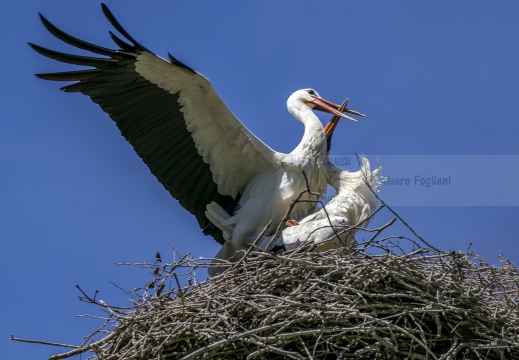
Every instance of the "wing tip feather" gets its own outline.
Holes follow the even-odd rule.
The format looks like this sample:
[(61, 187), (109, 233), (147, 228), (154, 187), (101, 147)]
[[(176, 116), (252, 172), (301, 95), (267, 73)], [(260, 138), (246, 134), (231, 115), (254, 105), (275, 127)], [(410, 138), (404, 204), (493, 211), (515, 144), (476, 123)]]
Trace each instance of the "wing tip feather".
[(146, 48), (133, 38), (122, 26), (113, 14), (105, 3), (101, 3), (101, 6), (103, 13), (113, 27), (136, 47), (141, 50), (146, 51), (152, 53), (151, 51)]
[(77, 38), (65, 32), (57, 27), (48, 20), (40, 13), (39, 14), (40, 20), (45, 28), (53, 35), (60, 40), (66, 43), (75, 47), (106, 56), (110, 54), (113, 50), (96, 45), (87, 42)]

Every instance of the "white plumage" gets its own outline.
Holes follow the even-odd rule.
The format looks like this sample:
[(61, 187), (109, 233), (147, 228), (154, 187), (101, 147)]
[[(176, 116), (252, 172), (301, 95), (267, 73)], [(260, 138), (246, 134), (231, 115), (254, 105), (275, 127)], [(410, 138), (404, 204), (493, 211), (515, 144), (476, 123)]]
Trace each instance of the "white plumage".
[[(371, 172), (369, 162), (366, 157), (361, 156), (362, 164), (359, 171), (353, 172), (342, 170), (331, 164), (327, 164), (328, 176), (328, 182), (336, 189), (336, 195), (329, 201), (325, 207), (299, 221), (299, 225), (291, 226), (283, 230), (275, 245), (283, 247), (287, 250), (292, 250), (304, 245), (316, 245), (318, 250), (324, 250), (352, 244), (354, 240), (354, 235), (358, 229), (366, 226), (373, 211), (378, 204), (378, 200), (374, 193), (378, 191), (380, 167)], [(259, 247), (265, 249), (273, 236), (265, 236), (258, 243)]]
[[(312, 110), (321, 110), (355, 121), (338, 110), (339, 106), (323, 99), (312, 89), (297, 90), (287, 101), (288, 110), (305, 125), (304, 135), (299, 145), (289, 155), (274, 151), (247, 129), (226, 106), (205, 77), (170, 55), (168, 61), (155, 55), (130, 36), (118, 22), (103, 3), (103, 12), (122, 37), (109, 33), (120, 49), (114, 50), (80, 40), (58, 29), (42, 16), (42, 21), (47, 30), (65, 43), (101, 56), (97, 57), (66, 54), (31, 44), (32, 48), (47, 57), (62, 62), (90, 68), (66, 72), (40, 74), (36, 76), (48, 80), (74, 82), (61, 89), (67, 92), (79, 92), (88, 96), (108, 114), (156, 177), (179, 203), (196, 217), (205, 234), (210, 234), (220, 243), (231, 244), (235, 251), (248, 247), (248, 239), (256, 236), (271, 219), (272, 225), (267, 234), (271, 233), (286, 211), (291, 201), (306, 187), (303, 172), (307, 175), (311, 190), (323, 194), (326, 186), (325, 163), (326, 137), (322, 124)], [(206, 216), (206, 204), (215, 203), (232, 216), (227, 219), (225, 241), (221, 231), (213, 226)], [(294, 210), (294, 216), (304, 217), (315, 209), (312, 203), (301, 203)], [(345, 109), (344, 111), (363, 116), (354, 110)], [(221, 253), (224, 258), (234, 255)]]
[[(326, 163), (326, 172), (327, 180), (336, 190), (336, 194), (325, 207), (303, 218), (298, 225), (288, 227), (284, 229), (274, 245), (288, 250), (292, 250), (304, 245), (316, 245), (318, 250), (324, 250), (352, 244), (357, 230), (363, 226), (366, 226), (370, 216), (377, 205), (378, 200), (374, 193), (378, 191), (380, 167), (371, 172), (369, 162), (366, 157), (361, 156), (362, 165), (358, 172), (350, 172), (339, 168), (330, 163)], [(229, 214), (217, 204), (213, 203), (208, 206), (209, 217), (213, 223), (220, 227), (224, 234), (232, 232), (232, 226), (228, 225)], [(260, 249), (266, 249), (272, 239), (273, 235), (261, 237), (256, 244)], [(226, 269), (224, 265), (216, 266), (220, 262), (216, 261), (214, 265), (209, 271), (212, 276)], [(251, 237), (247, 240), (251, 244), (256, 238)], [(223, 249), (229, 248), (232, 244), (224, 244)], [(290, 217), (297, 219), (297, 215)], [(230, 260), (235, 261), (238, 256)], [(218, 259), (225, 259), (223, 256)]]
[[(313, 89), (302, 89), (291, 95), (287, 102), (287, 107), (290, 113), (305, 125), (305, 132), (299, 145), (290, 154), (272, 153), (269, 159), (268, 166), (251, 178), (244, 188), (236, 213), (220, 222), (222, 212), (227, 213), (217, 205), (208, 205), (206, 213), (207, 218), (222, 230), (227, 229), (223, 233), (225, 243), (216, 258), (226, 260), (238, 258), (250, 245), (251, 239), (255, 239), (270, 222), (265, 234), (272, 234), (285, 214), (293, 200), (307, 187), (305, 174), (312, 191), (323, 195), (326, 190), (326, 138), (323, 126), (318, 118), (312, 111), (316, 99), (321, 98)], [(292, 214), (294, 218), (301, 218), (316, 210), (316, 202), (301, 202), (294, 207)], [(318, 200), (319, 196), (304, 194), (303, 200)]]

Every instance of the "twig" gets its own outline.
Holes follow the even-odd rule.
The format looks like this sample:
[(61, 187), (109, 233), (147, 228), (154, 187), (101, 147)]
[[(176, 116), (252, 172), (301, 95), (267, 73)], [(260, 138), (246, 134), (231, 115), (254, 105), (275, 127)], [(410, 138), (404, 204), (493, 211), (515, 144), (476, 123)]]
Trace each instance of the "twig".
[(60, 354), (55, 355), (50, 357), (49, 360), (56, 360), (65, 359), (74, 356), (82, 354), (86, 352), (94, 350), (96, 347), (104, 343), (108, 342), (113, 338), (114, 338), (118, 335), (116, 332), (112, 332), (112, 333), (97, 341), (68, 352)]
[(63, 347), (74, 348), (78, 348), (78, 346), (74, 345), (58, 343), (45, 341), (28, 339), (17, 338), (12, 335), (11, 335), (10, 339), (11, 341), (15, 341), (27, 343), (31, 343), (47, 345), (52, 346)]
[[(365, 173), (364, 176), (364, 180), (368, 187), (375, 197), (379, 200), (382, 205), (386, 208), (395, 216), (411, 231), (413, 235), (422, 241), (428, 247), (437, 251), (441, 251), (440, 250), (436, 248), (423, 239), (420, 235), (417, 234), (413, 228), (388, 205), (383, 201), (371, 187), (368, 182)], [(355, 153), (359, 166), (360, 166), (359, 154)]]

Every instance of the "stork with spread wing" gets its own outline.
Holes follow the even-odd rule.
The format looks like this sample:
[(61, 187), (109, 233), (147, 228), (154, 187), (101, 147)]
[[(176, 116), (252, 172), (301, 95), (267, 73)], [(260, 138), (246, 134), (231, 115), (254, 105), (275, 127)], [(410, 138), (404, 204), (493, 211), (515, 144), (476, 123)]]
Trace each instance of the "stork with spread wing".
[[(114, 50), (86, 42), (65, 33), (40, 15), (43, 24), (50, 33), (66, 43), (101, 56), (82, 56), (58, 52), (29, 43), (34, 50), (47, 57), (65, 63), (89, 67), (67, 72), (37, 74), (41, 79), (74, 82), (61, 88), (66, 92), (79, 92), (88, 96), (108, 114), (154, 175), (180, 204), (195, 216), (204, 233), (212, 235), (219, 243), (224, 243), (221, 231), (210, 223), (205, 214), (207, 204), (214, 202), (232, 215), (233, 232), (227, 236), (236, 248), (247, 248), (249, 238), (257, 236), (272, 219), (271, 226), (265, 234), (271, 234), (283, 216), (292, 200), (306, 188), (303, 170), (307, 177), (312, 191), (323, 194), (326, 187), (325, 158), (326, 148), (326, 134), (320, 121), (312, 110), (320, 110), (355, 121), (338, 110), (339, 106), (323, 99), (312, 89), (298, 90), (287, 101), (288, 111), (306, 127), (299, 145), (289, 154), (274, 151), (245, 127), (226, 106), (205, 77), (169, 54), (169, 61), (156, 56), (127, 33), (103, 3), (102, 10), (112, 25), (123, 37), (110, 32), (111, 38), (120, 49)], [(293, 211), (294, 217), (302, 218), (315, 210), (314, 203), (300, 203)], [(360, 112), (344, 109), (348, 113), (363, 116)]]

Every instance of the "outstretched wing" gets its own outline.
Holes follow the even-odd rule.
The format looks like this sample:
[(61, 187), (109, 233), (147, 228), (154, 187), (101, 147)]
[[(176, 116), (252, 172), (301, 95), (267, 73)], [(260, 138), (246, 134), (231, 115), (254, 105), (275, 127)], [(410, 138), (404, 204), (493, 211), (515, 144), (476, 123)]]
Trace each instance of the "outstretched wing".
[[(206, 78), (169, 54), (169, 62), (156, 56), (132, 38), (120, 25), (106, 6), (102, 4), (103, 13), (124, 38), (110, 32), (111, 37), (120, 49), (114, 50), (92, 44), (71, 36), (60, 30), (40, 15), (42, 21), (47, 30), (59, 39), (73, 46), (101, 56), (87, 57), (58, 52), (32, 44), (28, 44), (42, 55), (61, 62), (88, 67), (90, 68), (67, 72), (38, 74), (41, 79), (75, 82), (62, 88), (65, 92), (80, 92), (88, 96), (104, 110), (115, 122), (121, 132), (157, 178), (179, 203), (194, 215), (202, 228), (206, 229), (209, 223), (204, 213), (206, 205), (213, 201), (232, 213), (243, 188), (253, 176), (273, 166), (277, 154), (254, 135), (237, 119), (222, 101)], [(222, 242), (221, 233), (211, 233), (217, 241)]]

